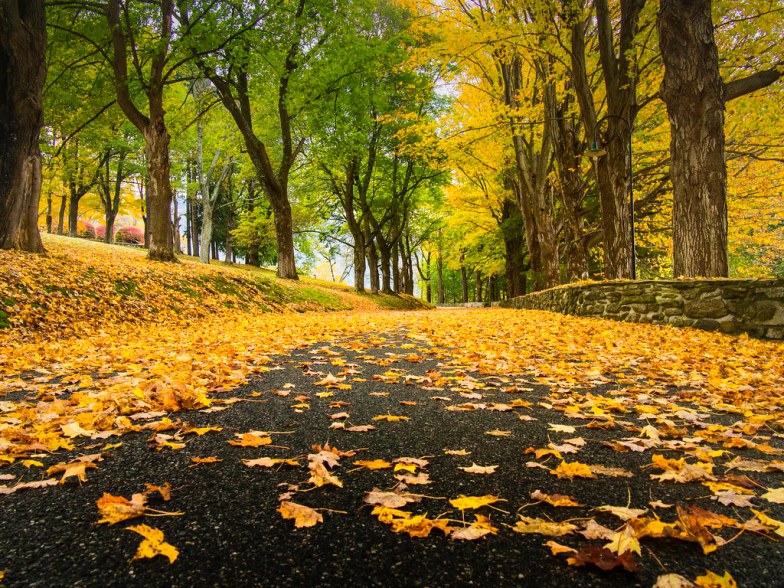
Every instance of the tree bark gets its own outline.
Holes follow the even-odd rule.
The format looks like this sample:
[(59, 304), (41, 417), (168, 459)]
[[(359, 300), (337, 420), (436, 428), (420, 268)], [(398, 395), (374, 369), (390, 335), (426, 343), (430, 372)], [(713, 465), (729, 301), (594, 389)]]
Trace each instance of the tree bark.
[(440, 249), (439, 251), (436, 263), (437, 267), (438, 283), (438, 304), (445, 304), (445, 292), (443, 270), (443, 261)]
[(467, 303), (469, 298), (468, 293), (468, 289), (467, 270), (465, 266), (461, 264), (460, 270), (461, 280), (461, 300), (463, 303)]
[(161, 35), (149, 65), (149, 79), (143, 84), (149, 108), (149, 116), (142, 113), (133, 101), (128, 75), (128, 47), (130, 43), (130, 32), (124, 29), (120, 0), (108, 0), (106, 7), (106, 17), (110, 29), (113, 50), (112, 65), (118, 104), (128, 119), (143, 135), (145, 142), (145, 152), (149, 182), (147, 193), (148, 203), (146, 210), (148, 239), (148, 258), (160, 261), (175, 261), (171, 215), (171, 205), (173, 194), (170, 181), (170, 167), (169, 150), (170, 136), (166, 127), (163, 104), (163, 75), (169, 53), (169, 46), (172, 34), (173, 0), (159, 0)]
[(666, 105), (671, 128), (670, 169), (673, 187), (673, 272), (675, 277), (726, 277), (728, 273), (727, 216), (727, 176), (725, 160), (724, 121), (725, 88), (719, 75), (718, 52), (714, 39), (710, 0), (694, 0), (687, 2), (661, 0), (658, 22), (660, 45), (665, 71), (660, 93)]
[[(620, 19), (615, 19), (606, 0), (594, 0), (599, 42), (600, 63), (603, 76), (606, 113), (602, 118), (598, 117), (592, 89), (587, 75), (585, 37), (587, 20), (579, 19), (571, 23), (571, 78), (579, 104), (584, 127), (588, 135), (596, 130), (607, 153), (596, 161), (595, 170), (601, 205), (604, 254), (604, 274), (607, 279), (631, 278), (632, 274), (632, 246), (629, 199), (630, 165), (628, 145), (636, 114), (636, 68), (630, 57), (634, 52), (634, 40), (638, 32), (640, 15), (646, 0), (623, 0), (620, 4)], [(606, 130), (603, 134), (596, 124), (606, 118)], [(615, 23), (619, 28), (617, 39), (613, 29)]]
[(483, 298), (482, 293), (483, 286), (482, 273), (480, 270), (475, 270), (475, 281), (474, 298), (474, 302), (482, 302)]
[(42, 175), (39, 139), (43, 122), (42, 103), (42, 91), (46, 75), (46, 24), (43, 0), (0, 0), (0, 249), (17, 249), (34, 252), (43, 252), (44, 248), (38, 228), (38, 209), (41, 191)]

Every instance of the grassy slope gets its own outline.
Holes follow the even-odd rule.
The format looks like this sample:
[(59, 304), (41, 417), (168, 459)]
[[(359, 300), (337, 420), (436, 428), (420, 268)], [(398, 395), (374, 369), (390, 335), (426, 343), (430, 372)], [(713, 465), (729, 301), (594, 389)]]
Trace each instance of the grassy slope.
[(85, 333), (109, 324), (128, 323), (144, 324), (189, 321), (227, 311), (261, 312), (361, 310), (428, 308), (427, 304), (411, 297), (383, 295), (358, 295), (348, 286), (304, 278), (298, 282), (278, 279), (272, 271), (246, 266), (231, 266), (221, 263), (201, 265), (194, 258), (182, 257), (180, 263), (166, 264), (147, 261), (144, 250), (55, 236), (45, 236), (46, 256), (0, 251), (0, 329), (57, 336)]

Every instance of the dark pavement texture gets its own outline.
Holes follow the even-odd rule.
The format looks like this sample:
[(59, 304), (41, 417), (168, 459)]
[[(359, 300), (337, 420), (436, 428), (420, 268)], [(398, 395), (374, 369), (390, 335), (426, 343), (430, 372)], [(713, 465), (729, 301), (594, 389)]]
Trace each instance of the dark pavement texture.
[[(509, 402), (518, 397), (534, 404), (508, 412), (449, 412), (444, 406), (469, 401), (447, 387), (440, 391), (372, 379), (391, 370), (422, 377), (429, 369), (454, 377), (455, 369), (442, 365), (399, 332), (385, 343), (357, 351), (330, 346), (360, 373), (347, 376), (352, 389), (319, 399), (316, 372), (337, 374), (343, 367), (330, 365), (337, 356), (325, 354), (317, 345), (298, 350), (240, 389), (215, 397), (245, 399), (218, 413), (186, 412), (168, 416), (201, 426), (221, 426), (223, 431), (188, 437), (185, 449), (156, 451), (148, 444), (149, 432), (127, 434), (119, 439), (123, 444), (87, 473), (88, 481), (0, 496), (0, 570), (8, 570), (2, 587), (313, 586), (475, 586), (600, 587), (652, 586), (665, 569), (693, 579), (709, 570), (721, 574), (728, 569), (742, 587), (784, 587), (784, 551), (777, 541), (748, 532), (706, 557), (696, 543), (664, 539), (644, 540), (637, 573), (566, 565), (566, 555), (551, 555), (544, 535), (514, 533), (510, 528), (533, 491), (566, 494), (587, 505), (581, 508), (557, 508), (542, 504), (526, 507), (520, 514), (557, 520), (590, 517), (614, 529), (622, 524), (616, 517), (591, 510), (600, 505), (647, 507), (650, 500), (697, 505), (744, 520), (752, 517), (748, 510), (725, 507), (705, 498), (711, 492), (698, 484), (668, 484), (649, 480), (651, 453), (617, 453), (600, 442), (624, 436), (623, 432), (592, 429), (536, 404), (550, 393), (547, 387), (522, 379), (467, 374), (484, 382), (523, 386), (532, 390), (511, 395), (494, 386), (481, 391), (484, 402)], [(392, 459), (404, 456), (428, 458), (431, 485), (409, 487), (410, 492), (445, 498), (494, 494), (507, 500), (496, 505), (510, 514), (484, 508), (500, 531), (477, 541), (452, 541), (435, 529), (427, 539), (394, 533), (372, 515), (362, 496), (373, 488), (390, 489), (396, 484), (391, 470), (370, 471), (353, 467), (353, 460)], [(305, 456), (315, 444), (328, 443), (342, 450), (357, 450), (357, 456), (344, 458), (335, 472), (345, 487), (326, 486), (295, 494), (292, 501), (323, 510), (324, 523), (299, 530), (277, 512), (279, 493), (308, 479), (307, 468), (247, 468), (241, 459)], [(527, 447), (542, 448), (567, 436), (548, 431), (548, 422), (575, 425), (588, 444), (568, 461), (622, 467), (635, 473), (634, 477), (562, 480), (544, 470), (524, 467), (534, 456), (522, 454)], [(96, 501), (106, 492), (127, 497), (144, 490), (145, 483), (162, 484), (168, 480), (173, 488), (171, 502), (150, 499), (149, 506), (166, 511), (183, 511), (183, 516), (139, 518), (113, 525), (98, 525)], [(142, 523), (161, 529), (180, 554), (172, 565), (163, 557), (131, 561), (142, 537), (123, 528)], [(445, 500), (430, 497), (405, 509), (459, 520), (462, 515)], [(249, 430), (271, 431), (274, 446), (250, 448), (230, 446), (227, 441)], [(375, 431), (354, 433), (328, 428), (334, 421), (327, 415), (344, 410), (350, 413), (349, 425), (374, 424)], [(473, 464), (500, 466), (493, 475), (472, 475), (456, 468)], [(781, 487), (784, 474), (749, 474), (766, 487)], [(31, 480), (42, 474), (16, 464), (1, 471)], [(410, 416), (407, 422), (375, 422), (371, 418), (383, 414)], [(192, 466), (191, 457), (221, 456), (224, 462)], [(298, 413), (292, 406), (300, 393), (309, 396), (310, 408)], [(784, 519), (781, 505), (762, 505), (773, 518)], [(578, 535), (554, 539), (576, 548), (583, 541)], [(97, 451), (88, 439), (72, 456)], [(512, 431), (510, 437), (492, 437), (485, 432), (496, 429)], [(468, 449), (469, 456), (444, 455), (446, 449)], [(657, 511), (667, 522), (675, 519), (674, 509)], [(424, 358), (414, 364), (404, 358), (413, 352)], [(335, 400), (350, 402), (348, 407), (329, 409)], [(289, 389), (288, 397), (277, 396), (271, 391)], [(598, 393), (613, 388), (611, 383), (595, 388)], [(434, 400), (432, 396), (449, 396), (453, 402)], [(718, 422), (733, 422), (719, 415), (711, 415)], [(416, 406), (401, 405), (399, 401), (416, 401)], [(538, 420), (520, 421), (521, 413)]]

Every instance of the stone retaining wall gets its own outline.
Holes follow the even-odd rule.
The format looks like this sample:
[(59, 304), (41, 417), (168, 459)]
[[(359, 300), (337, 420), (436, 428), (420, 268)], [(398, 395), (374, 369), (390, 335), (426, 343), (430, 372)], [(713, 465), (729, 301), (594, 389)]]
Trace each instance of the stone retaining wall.
[(599, 317), (622, 321), (687, 326), (733, 334), (747, 333), (755, 338), (784, 340), (784, 279), (721, 279), (705, 280), (684, 280), (617, 281), (567, 285), (503, 301), (501, 307), (546, 310), (572, 315)]

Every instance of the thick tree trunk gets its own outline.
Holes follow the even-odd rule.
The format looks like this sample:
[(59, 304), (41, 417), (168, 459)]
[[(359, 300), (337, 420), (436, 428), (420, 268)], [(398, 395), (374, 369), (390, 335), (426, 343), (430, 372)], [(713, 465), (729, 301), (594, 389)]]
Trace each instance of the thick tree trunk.
[(77, 237), (78, 213), (78, 207), (82, 194), (79, 193), (74, 186), (71, 185), (69, 195), (68, 220), (68, 235), (71, 237)]
[(39, 136), (43, 122), (42, 105), (42, 90), (46, 75), (46, 26), (43, 0), (0, 0), (0, 248), (44, 252), (38, 228), (38, 209), (42, 181)]
[[(213, 229), (213, 215), (212, 206), (208, 205), (204, 207), (203, 213), (200, 240), (199, 261), (204, 264), (208, 264), (210, 260), (211, 254), (210, 248)], [(209, 195), (205, 200), (209, 201)]]
[(378, 240), (378, 248), (380, 259), (381, 281), (381, 291), (388, 294), (394, 293), (391, 286), (391, 251), (381, 236)]
[(461, 300), (463, 303), (467, 303), (469, 298), (468, 293), (468, 287), (467, 270), (465, 266), (461, 265), (460, 269), (461, 281)]
[(47, 208), (46, 221), (47, 233), (51, 234), (53, 228), (52, 205), (52, 195), (50, 191), (47, 195)]
[(505, 272), (507, 280), (508, 297), (514, 297), (519, 296), (525, 293), (523, 285), (523, 251), (524, 237), (522, 227), (522, 216), (518, 206), (509, 199), (504, 201), (501, 216), (502, 222), (501, 226), (505, 250)]
[(150, 183), (148, 193), (149, 202), (147, 211), (149, 230), (149, 250), (148, 257), (153, 260), (162, 261), (175, 261), (173, 246), (171, 214), (171, 203), (173, 195), (170, 180), (170, 170), (169, 147), (170, 138), (162, 112), (151, 118), (149, 126), (144, 130), (145, 146), (145, 152)]
[(68, 195), (64, 194), (61, 196), (58, 217), (57, 235), (63, 235), (65, 226), (65, 214), (67, 206), (67, 196)]
[(401, 280), (399, 262), (399, 244), (396, 243), (392, 246), (391, 251), (390, 262), (392, 278), (392, 290), (396, 293), (401, 293)]
[(281, 278), (297, 280), (298, 276), (296, 269), (293, 236), (293, 223), (291, 206), (286, 195), (275, 202), (273, 207), (276, 236), (278, 261), (277, 262), (277, 276)]
[(661, 0), (658, 24), (661, 52), (665, 70), (661, 91), (671, 125), (670, 170), (673, 187), (673, 272), (675, 277), (726, 277), (728, 273), (727, 212), (727, 175), (725, 159), (724, 118), (725, 88), (719, 74), (718, 53), (713, 34), (710, 0), (693, 0), (689, 2)]
[(483, 284), (482, 277), (482, 272), (476, 269), (475, 274), (474, 302), (480, 302), (483, 300), (482, 293), (482, 288)]
[(356, 292), (364, 292), (365, 288), (364, 284), (365, 280), (366, 267), (365, 260), (365, 248), (360, 234), (359, 240), (355, 234), (353, 265), (354, 263), (354, 281)]

